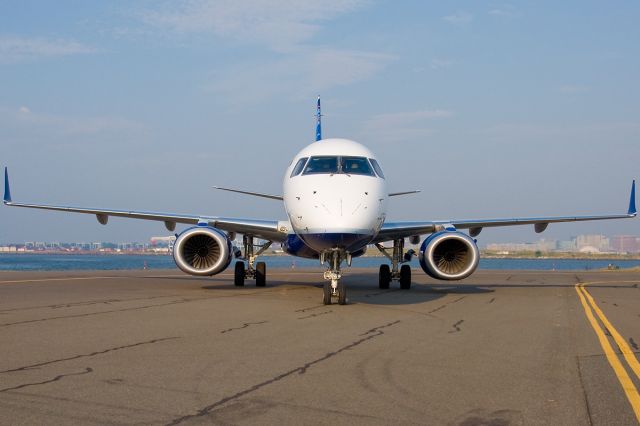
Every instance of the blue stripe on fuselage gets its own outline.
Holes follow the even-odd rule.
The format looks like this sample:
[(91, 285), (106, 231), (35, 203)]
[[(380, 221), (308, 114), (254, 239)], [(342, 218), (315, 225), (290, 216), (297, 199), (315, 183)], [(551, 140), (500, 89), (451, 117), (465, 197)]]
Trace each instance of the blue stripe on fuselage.
[(363, 254), (366, 250), (366, 245), (371, 241), (372, 236), (368, 234), (342, 233), (315, 233), (311, 234), (304, 234), (300, 235), (292, 234), (288, 235), (287, 240), (281, 244), (284, 251), (291, 255), (307, 258), (318, 258), (320, 251), (336, 248), (342, 248), (351, 253), (353, 257), (357, 257)]
[(329, 249), (338, 248), (344, 249), (349, 252), (353, 252), (363, 249), (371, 240), (373, 236), (369, 234), (351, 233), (343, 233), (316, 233), (300, 234), (300, 238), (304, 241), (306, 245), (318, 251), (329, 250)]

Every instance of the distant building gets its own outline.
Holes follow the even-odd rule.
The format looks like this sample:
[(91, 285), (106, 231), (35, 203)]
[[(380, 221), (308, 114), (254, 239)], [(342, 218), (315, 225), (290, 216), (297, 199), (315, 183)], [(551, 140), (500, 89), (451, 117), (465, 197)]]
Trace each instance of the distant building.
[(150, 240), (151, 245), (155, 247), (167, 247), (172, 246), (176, 239), (177, 238), (173, 235), (169, 236), (159, 236), (151, 237)]
[(577, 251), (577, 238), (573, 237), (571, 240), (561, 241), (558, 242), (558, 251), (567, 252), (573, 252)]
[(617, 235), (611, 238), (611, 249), (616, 252), (623, 253), (640, 253), (640, 237), (636, 236), (628, 235)]
[(579, 235), (576, 242), (577, 248), (580, 252), (584, 252), (583, 248), (584, 249), (596, 249), (597, 252), (606, 252), (610, 251), (610, 243), (609, 238), (603, 235)]

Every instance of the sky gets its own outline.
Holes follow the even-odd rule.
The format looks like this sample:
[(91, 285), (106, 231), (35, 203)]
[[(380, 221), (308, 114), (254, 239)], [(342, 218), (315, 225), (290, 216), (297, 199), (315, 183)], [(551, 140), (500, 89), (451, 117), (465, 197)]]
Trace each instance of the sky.
[[(323, 96), (323, 137), (345, 137), (366, 144), (380, 159), (391, 191), (422, 189), (420, 194), (391, 199), (388, 220), (425, 220), (626, 213), (631, 180), (640, 177), (640, 3), (633, 1), (500, 2), (345, 0), (302, 1), (292, 0), (59, 1), (51, 2), (22, 0), (0, 2), (0, 164), (9, 167), (14, 201), (281, 220), (287, 218), (280, 202), (212, 190), (211, 185), (230, 186), (258, 192), (281, 193), (283, 173), (296, 153), (315, 139), (315, 96)], [(107, 226), (99, 225), (94, 216), (0, 207), (0, 243), (32, 241), (146, 241), (152, 236), (167, 235), (162, 223), (112, 218)], [(640, 220), (553, 224), (540, 236), (530, 226), (483, 230), (478, 243), (564, 239), (587, 233), (640, 235)]]

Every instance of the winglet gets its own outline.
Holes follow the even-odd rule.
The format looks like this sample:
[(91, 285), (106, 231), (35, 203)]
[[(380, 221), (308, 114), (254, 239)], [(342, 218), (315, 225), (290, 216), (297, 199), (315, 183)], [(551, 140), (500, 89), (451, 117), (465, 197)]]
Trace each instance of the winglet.
[(322, 139), (321, 130), (321, 109), (320, 96), (318, 96), (317, 101), (317, 115), (316, 136), (316, 141), (320, 141)]
[(637, 214), (636, 204), (635, 199), (636, 199), (635, 194), (635, 180), (633, 180), (632, 185), (630, 199), (628, 213), (628, 215), (633, 216)]
[(7, 167), (5, 167), (5, 181), (4, 194), (3, 203), (8, 204), (12, 202), (11, 197), (9, 182), (8, 173)]

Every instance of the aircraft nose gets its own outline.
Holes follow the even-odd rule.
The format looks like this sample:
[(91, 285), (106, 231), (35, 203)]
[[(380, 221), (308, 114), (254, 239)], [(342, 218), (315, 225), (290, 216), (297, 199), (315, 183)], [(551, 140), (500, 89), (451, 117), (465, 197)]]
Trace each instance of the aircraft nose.
[(314, 208), (322, 212), (325, 217), (335, 221), (334, 225), (342, 221), (350, 221), (352, 217), (362, 218), (366, 217), (366, 213), (369, 208), (366, 198), (362, 196), (350, 196), (348, 197), (340, 197), (325, 199), (320, 199), (314, 204)]

